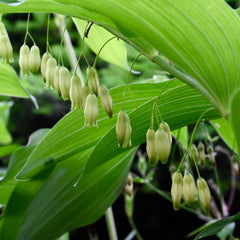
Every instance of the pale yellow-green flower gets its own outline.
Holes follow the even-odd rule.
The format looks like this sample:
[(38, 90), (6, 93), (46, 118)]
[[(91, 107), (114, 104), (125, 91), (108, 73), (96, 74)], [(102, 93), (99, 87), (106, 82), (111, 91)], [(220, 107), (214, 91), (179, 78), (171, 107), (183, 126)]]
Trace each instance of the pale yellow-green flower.
[(183, 182), (182, 173), (178, 172), (175, 172), (172, 179), (171, 196), (172, 196), (173, 206), (174, 210), (179, 210), (181, 202), (183, 191)]
[(85, 126), (92, 127), (97, 127), (98, 108), (98, 103), (96, 95), (92, 93), (90, 93), (87, 97), (84, 111), (85, 121)]
[(202, 206), (206, 212), (209, 212), (210, 208), (211, 198), (211, 194), (208, 186), (206, 182), (203, 178), (199, 178), (197, 181), (198, 193), (200, 202)]
[(194, 179), (192, 175), (188, 173), (185, 176), (184, 174), (183, 181), (183, 195), (185, 200), (188, 205), (191, 205), (195, 200), (197, 190), (196, 187)]

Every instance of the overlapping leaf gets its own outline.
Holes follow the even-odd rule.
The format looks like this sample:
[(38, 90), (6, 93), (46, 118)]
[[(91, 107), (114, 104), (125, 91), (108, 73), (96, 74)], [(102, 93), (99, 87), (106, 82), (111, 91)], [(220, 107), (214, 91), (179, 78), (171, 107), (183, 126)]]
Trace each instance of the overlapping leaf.
[(232, 99), (231, 106), (231, 121), (237, 146), (238, 152), (240, 152), (240, 125), (239, 127), (240, 119), (239, 111), (240, 99), (240, 88), (236, 90)]
[[(99, 56), (101, 58), (105, 61), (116, 65), (124, 69), (125, 70), (129, 70), (128, 64), (127, 61), (127, 52), (126, 47), (123, 41), (116, 38), (112, 40), (102, 49), (102, 50)], [(107, 31), (105, 29), (94, 24), (94, 25), (91, 26), (91, 30), (89, 33), (87, 38), (85, 38), (85, 42), (91, 49), (97, 55), (99, 51), (106, 42), (110, 39), (114, 37), (114, 35)], [(80, 35), (83, 37), (86, 26), (88, 23), (85, 21), (80, 19), (74, 18), (73, 19), (73, 20), (78, 30)]]
[[(111, 91), (114, 103), (114, 114), (112, 119), (108, 119), (107, 115), (101, 108), (98, 123), (99, 129), (89, 128), (84, 128), (84, 116), (82, 111), (75, 111), (70, 113), (59, 122), (46, 136), (38, 147), (33, 151), (26, 164), (18, 176), (19, 179), (25, 179), (29, 178), (46, 167), (46, 163), (60, 161), (67, 157), (84, 150), (92, 146), (96, 145), (92, 157), (99, 156), (95, 163), (108, 160), (124, 151), (117, 146), (117, 140), (114, 126), (116, 122), (117, 114), (122, 108), (122, 93), (125, 87), (118, 87)], [(159, 101), (158, 105), (163, 117), (169, 124), (172, 130), (182, 126), (195, 122), (203, 111), (211, 106), (206, 100), (189, 87), (174, 79), (165, 90)], [(125, 105), (127, 112), (131, 112), (130, 117), (133, 131), (132, 138), (133, 147), (145, 142), (145, 134), (149, 125), (153, 103), (160, 90), (167, 84), (165, 82), (160, 84), (135, 84), (131, 85), (131, 90), (134, 95), (128, 94)], [(216, 117), (219, 115), (214, 111), (205, 117)], [(103, 153), (101, 149), (107, 147)]]
[(17, 74), (15, 72), (11, 66), (7, 64), (0, 63), (0, 95), (12, 96), (17, 97), (28, 98), (28, 95), (21, 85), (20, 85)]
[[(141, 1), (115, 0), (99, 0), (93, 4), (91, 0), (70, 0), (66, 1), (60, 0), (53, 1), (37, 0), (27, 0), (18, 7), (12, 7), (1, 3), (0, 6), (3, 12), (53, 11), (76, 17), (92, 20), (130, 43), (144, 53), (152, 60), (156, 62), (181, 80), (186, 82), (199, 91), (216, 107), (220, 110), (223, 116), (229, 115), (230, 111), (229, 105), (231, 95), (235, 88), (239, 86), (239, 79), (238, 67), (240, 63), (240, 43), (238, 40), (240, 33), (240, 19), (232, 9), (222, 0), (182, 0), (178, 1), (168, 0), (145, 0)], [(166, 57), (186, 74), (181, 74), (178, 70), (162, 61), (162, 59), (151, 53), (151, 47), (153, 47)]]
[[(89, 129), (83, 128), (84, 121), (82, 112), (75, 111), (68, 114), (47, 134), (31, 154), (22, 172), (22, 177), (34, 177), (41, 170), (47, 171), (52, 163), (59, 163), (49, 176), (45, 179), (45, 183), (39, 191), (30, 196), (31, 200), (23, 208), (21, 212), (15, 211), (14, 218), (11, 217), (13, 213), (14, 205), (21, 205), (20, 191), (26, 191), (21, 187), (17, 188), (10, 199), (4, 219), (1, 238), (14, 239), (23, 239), (26, 234), (35, 239), (54, 238), (75, 227), (88, 224), (99, 218), (118, 195), (123, 185), (131, 164), (131, 160), (137, 148), (129, 149), (118, 148), (115, 127), (117, 112), (122, 108), (122, 93), (125, 87), (118, 87), (111, 91), (114, 104), (114, 114), (113, 119), (109, 119), (104, 111), (100, 108), (99, 129)], [(158, 105), (163, 117), (169, 124), (172, 129), (178, 128), (196, 121), (203, 111), (212, 106), (194, 90), (177, 80), (173, 80), (166, 88), (160, 98)], [(133, 146), (137, 146), (145, 140), (146, 131), (149, 125), (152, 107), (154, 101), (159, 92), (167, 83), (163, 82), (159, 84), (134, 84), (130, 86), (133, 94), (128, 94), (125, 102), (126, 110), (129, 114), (133, 130), (132, 139)], [(214, 110), (205, 115), (206, 119), (218, 117), (218, 113)], [(74, 189), (73, 185), (81, 175), (80, 181)], [(10, 224), (12, 230), (4, 231)], [(15, 223), (13, 219), (17, 218), (20, 213), (19, 220)], [(18, 185), (25, 184), (21, 181)], [(21, 216), (25, 215), (24, 221)]]

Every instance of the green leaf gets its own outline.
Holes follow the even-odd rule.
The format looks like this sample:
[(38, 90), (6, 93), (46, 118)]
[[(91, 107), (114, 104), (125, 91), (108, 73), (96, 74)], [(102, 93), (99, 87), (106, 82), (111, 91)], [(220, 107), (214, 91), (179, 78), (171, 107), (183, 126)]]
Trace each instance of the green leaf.
[(57, 240), (69, 240), (70, 238), (70, 237), (69, 233), (65, 233), (65, 234), (58, 238)]
[(217, 120), (212, 120), (211, 122), (215, 129), (222, 139), (227, 145), (230, 148), (237, 152), (237, 146), (235, 142), (235, 138), (231, 123), (228, 120), (224, 119), (215, 119)]
[[(28, 95), (24, 89), (19, 82), (18, 77), (13, 69), (10, 65), (6, 64), (0, 63), (0, 95), (10, 96), (17, 97), (28, 98)], [(1, 2), (0, 5), (1, 7)]]
[[(82, 111), (73, 111), (63, 118), (46, 136), (38, 147), (33, 152), (22, 170), (17, 177), (25, 180), (30, 178), (47, 167), (46, 163), (55, 163), (61, 161), (74, 154), (96, 145), (94, 150), (87, 165), (93, 162), (95, 166), (89, 165), (90, 169), (103, 162), (116, 156), (126, 150), (118, 147), (115, 126), (118, 112), (122, 109), (122, 93), (126, 87), (117, 87), (110, 91), (113, 99), (114, 107), (113, 105), (114, 113), (113, 118), (109, 119), (101, 106), (98, 121), (99, 128), (84, 128), (84, 116)], [(160, 98), (159, 109), (165, 121), (167, 121), (172, 130), (196, 122), (203, 111), (211, 106), (204, 98), (199, 95), (196, 91), (176, 80), (173, 80), (164, 91)], [(166, 84), (166, 82), (158, 84), (137, 84), (129, 85), (133, 94), (127, 94), (126, 100), (125, 109), (129, 114), (133, 131), (132, 138), (132, 142), (133, 146), (137, 146), (145, 141), (145, 136), (150, 123), (152, 108), (155, 98)], [(209, 111), (204, 119), (215, 118), (219, 116), (216, 111)], [(95, 156), (101, 156), (96, 161)], [(102, 148), (106, 148), (103, 154)]]
[(235, 222), (233, 222), (227, 225), (218, 233), (217, 234), (217, 235), (220, 239), (225, 240), (228, 236), (232, 236), (235, 228), (235, 224), (236, 226)]
[(12, 102), (0, 102), (0, 144), (6, 144), (10, 143), (12, 139), (10, 133), (9, 133), (7, 128), (8, 120), (10, 112), (10, 107), (12, 106)]
[[(116, 38), (106, 44), (102, 50), (99, 56), (101, 58), (105, 61), (116, 65), (126, 70), (130, 70), (129, 69), (127, 61), (127, 52), (126, 47), (123, 41)], [(88, 34), (88, 36), (84, 41), (91, 49), (97, 55), (99, 51), (106, 42), (110, 39), (114, 37), (114, 35), (107, 31), (103, 28), (95, 24), (93, 24)], [(83, 37), (86, 26), (88, 24), (86, 21), (75, 18), (73, 18), (73, 20), (78, 30), (80, 35)]]
[(25, 163), (29, 155), (33, 150), (40, 142), (48, 132), (50, 130), (48, 129), (39, 129), (30, 136), (28, 141), (27, 146), (19, 148), (14, 152), (10, 159), (10, 164), (9, 162), (7, 173), (3, 180), (0, 181), (0, 185), (1, 185), (6, 182), (11, 181), (13, 180), (16, 175), (21, 169)]
[(7, 144), (11, 142), (12, 140), (12, 138), (6, 127), (6, 125), (1, 117), (0, 118), (0, 144)]
[(22, 145), (17, 144), (13, 143), (15, 144), (4, 145), (6, 146), (0, 146), (0, 158), (4, 157), (5, 156), (11, 155), (15, 150), (21, 146)]
[(235, 137), (237, 145), (238, 151), (239, 153), (240, 151), (240, 117), (239, 113), (240, 99), (240, 88), (238, 88), (233, 96), (231, 103), (231, 121), (234, 133), (235, 133)]
[[(198, 1), (194, 0), (175, 1), (169, 0), (145, 0), (134, 2), (126, 0), (99, 0), (93, 4), (91, 0), (54, 0), (47, 1), (41, 0), (27, 0), (20, 5), (16, 7), (0, 4), (1, 12), (30, 12), (35, 11), (56, 12), (93, 21), (97, 24), (102, 26), (132, 45), (166, 70), (199, 91), (204, 96), (220, 111), (223, 117), (230, 115), (230, 98), (235, 89), (240, 86), (240, 81), (238, 81), (240, 60), (240, 42), (238, 41), (240, 33), (240, 20), (236, 13), (224, 1), (220, 0), (211, 1), (207, 0)], [(152, 51), (152, 47), (162, 54), (174, 64), (170, 65)]]
[(172, 132), (173, 136), (176, 138), (178, 138), (178, 140), (182, 145), (184, 149), (187, 149), (188, 147), (188, 129), (186, 125), (185, 127), (179, 128), (181, 129), (177, 129), (173, 131)]
[(25, 217), (26, 208), (32, 200), (37, 192), (38, 192), (44, 183), (46, 177), (49, 173), (51, 169), (49, 169), (40, 175), (35, 177), (31, 182), (24, 182), (18, 183), (13, 192), (8, 202), (7, 208), (6, 209), (4, 213), (4, 217), (1, 230), (0, 237), (2, 239), (16, 239), (19, 227), (20, 227)]
[(207, 227), (201, 232), (196, 236), (194, 240), (197, 240), (204, 237), (212, 236), (218, 233), (225, 227), (231, 223), (239, 219), (240, 217), (240, 213), (239, 213), (235, 215), (230, 217), (224, 218), (215, 222), (211, 224)]
[(22, 1), (23, 3), (23, 0), (1, 0), (0, 2), (3, 3), (10, 5), (16, 5), (21, 4)]
[(22, 147), (17, 149), (12, 155), (10, 159), (10, 162), (8, 166), (7, 172), (3, 179), (1, 179), (0, 184), (0, 193), (1, 191), (0, 198), (0, 204), (6, 205), (17, 183), (18, 182), (13, 179), (23, 166), (27, 159), (29, 155), (47, 132), (49, 130), (47, 129), (40, 129), (34, 133), (30, 136), (29, 141), (26, 147)]
[[(33, 180), (26, 182), (19, 182), (17, 188), (11, 197), (4, 216), (3, 226), (0, 238), (9, 240), (18, 239), (23, 239), (27, 236), (31, 239), (54, 239), (63, 233), (79, 226), (90, 224), (101, 216), (117, 197), (124, 186), (129, 169), (136, 151), (136, 147), (128, 151), (92, 170), (89, 174), (84, 176), (84, 181), (75, 187), (73, 186), (81, 172), (85, 162), (92, 148), (83, 152), (81, 152), (65, 161), (58, 164), (56, 168), (47, 179), (41, 190), (37, 194), (35, 188), (37, 183)], [(29, 198), (21, 197), (21, 193), (27, 193)], [(15, 206), (21, 206), (21, 210), (17, 211)], [(11, 227), (7, 226), (11, 223)]]

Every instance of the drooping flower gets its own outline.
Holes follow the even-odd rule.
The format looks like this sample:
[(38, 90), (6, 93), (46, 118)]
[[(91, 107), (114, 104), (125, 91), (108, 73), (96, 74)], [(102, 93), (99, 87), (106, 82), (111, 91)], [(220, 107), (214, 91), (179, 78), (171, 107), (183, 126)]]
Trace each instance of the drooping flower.
[(75, 75), (73, 76), (72, 76), (70, 84), (70, 93), (71, 107), (72, 111), (74, 109), (81, 109), (82, 107), (82, 88), (81, 81), (79, 77), (80, 76)]
[(118, 140), (118, 145), (124, 148), (129, 147), (131, 147), (131, 134), (132, 130), (129, 117), (126, 113), (125, 111), (120, 111), (118, 115), (116, 127), (116, 131)]
[(172, 179), (171, 196), (172, 196), (173, 206), (174, 210), (179, 210), (181, 202), (183, 191), (183, 184), (182, 173), (178, 172), (175, 172)]
[(33, 45), (30, 50), (29, 62), (30, 70), (33, 73), (37, 73), (39, 70), (41, 63), (40, 51), (38, 47), (39, 46)]
[(19, 58), (19, 65), (21, 73), (23, 76), (31, 74), (30, 73), (29, 60), (30, 56), (30, 52), (29, 47), (25, 44), (23, 44), (20, 49)]
[(96, 94), (97, 95), (98, 95), (98, 91), (99, 81), (98, 75), (96, 69), (93, 67), (88, 67), (86, 73), (88, 81), (88, 85), (92, 92)]
[(48, 59), (52, 57), (52, 56), (49, 52), (45, 52), (42, 57), (41, 66), (41, 73), (44, 80), (45, 82), (45, 77), (46, 67)]
[(14, 60), (12, 56), (13, 55), (13, 51), (11, 43), (9, 38), (7, 34), (2, 34), (4, 35), (0, 35), (0, 55), (2, 58), (4, 63), (5, 62), (10, 63), (10, 62), (14, 62)]
[(8, 34), (4, 24), (1, 21), (0, 23), (0, 55), (2, 58), (3, 62), (5, 62), (9, 63), (14, 62), (13, 55), (13, 50)]
[(211, 198), (211, 194), (208, 186), (206, 182), (203, 178), (199, 178), (197, 181), (198, 193), (200, 202), (203, 208), (206, 212), (209, 212), (210, 208)]
[(54, 87), (56, 90), (58, 94), (59, 97), (61, 94), (60, 88), (59, 85), (59, 72), (61, 67), (58, 65), (57, 65), (54, 71)]
[(71, 78), (69, 70), (65, 67), (61, 67), (59, 73), (59, 86), (61, 93), (61, 95), (64, 100), (69, 99), (70, 86), (70, 82)]
[(156, 137), (155, 130), (150, 128), (151, 129), (148, 129), (146, 136), (146, 148), (149, 161), (150, 165), (152, 166), (156, 166), (158, 162), (158, 160), (156, 156)]
[(92, 93), (91, 93), (87, 96), (86, 103), (84, 111), (85, 121), (85, 126), (93, 127), (97, 127), (98, 108), (98, 103), (96, 95)]
[(88, 86), (84, 86), (82, 89), (82, 106), (84, 110), (85, 107), (86, 99), (88, 95), (89, 95), (91, 91), (89, 87)]
[(195, 201), (196, 193), (196, 187), (195, 182), (193, 176), (189, 173), (187, 174), (185, 174), (183, 178), (183, 195), (185, 200), (188, 205), (190, 205)]
[(156, 160), (157, 162), (160, 160), (162, 164), (166, 164), (171, 151), (172, 138), (170, 129), (167, 123), (166, 122), (162, 122), (159, 126), (159, 128), (156, 132), (155, 136), (156, 140)]
[(55, 58), (51, 57), (47, 60), (45, 75), (46, 85), (47, 88), (52, 87), (54, 87), (54, 75), (57, 64), (57, 62)]
[(101, 101), (102, 106), (110, 118), (112, 117), (113, 112), (113, 108), (112, 99), (110, 94), (109, 91), (106, 86), (102, 85), (103, 86), (99, 86), (98, 91)]

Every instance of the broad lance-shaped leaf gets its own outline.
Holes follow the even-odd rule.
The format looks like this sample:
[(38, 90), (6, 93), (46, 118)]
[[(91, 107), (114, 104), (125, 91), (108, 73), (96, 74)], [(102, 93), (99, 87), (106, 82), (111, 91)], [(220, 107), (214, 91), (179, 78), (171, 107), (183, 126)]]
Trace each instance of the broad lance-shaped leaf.
[(227, 120), (222, 118), (223, 119), (220, 119), (212, 120), (211, 123), (215, 129), (218, 133), (221, 138), (228, 146), (228, 147), (232, 149), (236, 152), (238, 152), (237, 147), (235, 136), (231, 123)]
[(231, 103), (231, 114), (230, 118), (232, 125), (235, 136), (236, 144), (237, 144), (238, 152), (240, 152), (240, 118), (239, 110), (240, 102), (240, 88), (238, 89), (237, 89), (233, 96)]
[(1, 103), (0, 101), (0, 144), (7, 144), (11, 142), (12, 138), (7, 128), (8, 121), (10, 112), (10, 107), (12, 106), (12, 102), (6, 102), (2, 101)]
[[(238, 41), (240, 34), (240, 20), (236, 13), (223, 0), (181, 0), (177, 1), (169, 0), (144, 0), (140, 1), (116, 0), (97, 0), (93, 5), (91, 0), (71, 0), (67, 1), (61, 0), (51, 1), (37, 0), (26, 0), (20, 5), (16, 7), (0, 4), (1, 12), (9, 12), (52, 11), (93, 21), (110, 31), (134, 46), (146, 55), (153, 61), (160, 65), (175, 76), (194, 87), (216, 107), (220, 110), (222, 116), (228, 116), (230, 112), (230, 101), (231, 95), (235, 89), (240, 83), (239, 78), (238, 67), (240, 63), (240, 42)], [(173, 67), (165, 62), (159, 57), (148, 51), (152, 47), (162, 54), (173, 63)]]
[(27, 159), (29, 155), (47, 132), (50, 129), (40, 129), (32, 134), (29, 139), (27, 146), (21, 147), (16, 150), (11, 156), (9, 165), (8, 166), (7, 172), (3, 179), (1, 179), (0, 184), (0, 204), (5, 205), (7, 204), (9, 198), (17, 183), (17, 181), (13, 179), (23, 166)]
[(224, 227), (233, 222), (239, 219), (240, 219), (240, 213), (237, 213), (236, 215), (224, 218), (213, 223), (208, 226), (193, 239), (196, 240), (197, 240), (204, 237), (212, 236), (220, 232)]
[[(123, 41), (116, 38), (111, 40), (110, 39), (114, 37), (114, 35), (107, 31), (103, 28), (95, 24), (93, 24), (88, 34), (88, 38), (85, 38), (85, 42), (91, 49), (96, 55), (105, 43), (109, 40), (110, 40), (104, 47), (101, 52), (99, 56), (101, 58), (105, 61), (116, 65), (126, 70), (130, 70), (129, 69), (127, 61), (127, 52), (126, 47)], [(87, 23), (88, 25), (87, 21), (81, 20), (82, 19), (73, 18), (73, 20), (78, 30), (80, 35), (83, 36)]]
[(28, 98), (29, 96), (19, 82), (17, 74), (15, 72), (11, 66), (7, 64), (0, 63), (0, 95), (10, 96), (17, 97)]
[[(19, 182), (9, 202), (4, 216), (2, 230), (0, 237), (2, 239), (14, 240), (17, 239), (25, 239), (26, 235), (30, 239), (54, 239), (65, 232), (77, 227), (89, 224), (95, 221), (101, 216), (117, 197), (125, 184), (126, 178), (137, 148), (133, 148), (93, 170), (90, 174), (84, 176), (84, 180), (81, 185), (73, 186), (81, 172), (92, 148), (90, 148), (58, 164), (47, 179), (45, 177), (45, 182), (41, 190), (32, 189), (35, 185), (35, 181), (23, 182)], [(28, 198), (21, 198), (21, 193), (28, 192)], [(17, 211), (15, 206), (21, 206), (21, 210)]]
[[(95, 162), (104, 161), (103, 155), (106, 158), (105, 161), (124, 151), (122, 148), (118, 148), (117, 139), (115, 131), (115, 127), (117, 115), (122, 107), (122, 93), (126, 86), (115, 88), (110, 91), (113, 99), (114, 107), (113, 105), (114, 113), (113, 118), (109, 119), (104, 111), (100, 107), (98, 122), (99, 128), (84, 128), (84, 119), (83, 112), (79, 111), (73, 111), (66, 116), (48, 133), (36, 149), (33, 151), (24, 167), (17, 177), (20, 179), (29, 179), (38, 172), (46, 168), (46, 163), (57, 162), (97, 144), (102, 140), (108, 147)], [(177, 80), (173, 80), (164, 91), (159, 101), (158, 105), (163, 117), (169, 124), (172, 130), (176, 128), (196, 122), (198, 118), (203, 111), (212, 106), (206, 100), (193, 89)], [(159, 92), (166, 84), (166, 82), (158, 84), (137, 84), (129, 85), (134, 96), (130, 93), (126, 95), (125, 108), (126, 112), (132, 112), (129, 115), (133, 131), (132, 140), (133, 147), (145, 142), (145, 136), (146, 132), (149, 127), (149, 122), (151, 118), (151, 112), (154, 101)], [(205, 117), (205, 119), (216, 118), (220, 115), (215, 111), (210, 111)], [(113, 151), (115, 155), (111, 155)]]

